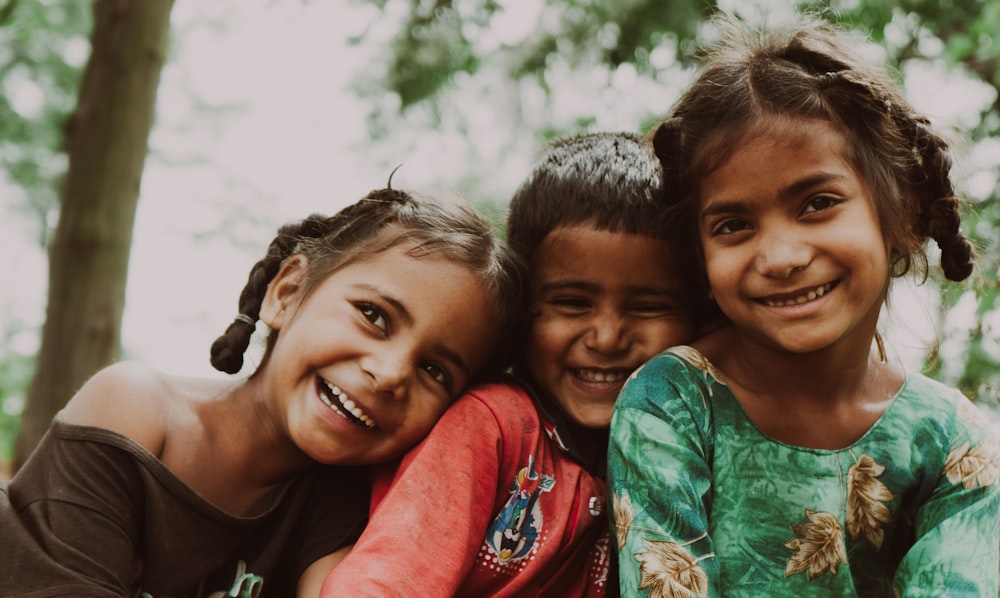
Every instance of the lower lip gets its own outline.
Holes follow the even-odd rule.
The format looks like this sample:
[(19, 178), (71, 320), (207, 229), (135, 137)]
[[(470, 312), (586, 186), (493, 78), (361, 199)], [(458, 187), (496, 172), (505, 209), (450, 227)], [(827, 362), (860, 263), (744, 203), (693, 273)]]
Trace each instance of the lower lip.
[(351, 421), (336, 411), (338, 407), (331, 407), (320, 396), (318, 388), (314, 386), (314, 395), (315, 401), (321, 411), (321, 417), (335, 425), (338, 429), (345, 430), (354, 430), (360, 432), (371, 430)]
[(571, 377), (577, 387), (588, 392), (599, 393), (619, 392), (624, 384), (627, 378), (623, 378), (614, 382), (598, 381), (582, 378), (574, 371)]

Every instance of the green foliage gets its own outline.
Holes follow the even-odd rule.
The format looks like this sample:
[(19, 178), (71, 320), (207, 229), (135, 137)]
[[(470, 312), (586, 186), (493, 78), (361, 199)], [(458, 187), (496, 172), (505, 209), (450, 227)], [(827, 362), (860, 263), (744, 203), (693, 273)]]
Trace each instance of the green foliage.
[[(648, 75), (657, 68), (649, 61), (652, 50), (670, 42), (680, 60), (691, 60), (695, 50), (694, 41), (700, 21), (715, 9), (715, 3), (692, 0), (631, 0), (616, 2), (597, 0), (540, 0), (543, 4), (539, 27), (514, 47), (505, 47), (487, 58), (505, 62), (511, 80), (534, 76), (544, 85), (545, 72), (555, 58), (573, 63), (584, 58), (595, 58), (612, 68), (627, 62)], [(492, 0), (451, 1), (447, 0), (382, 0), (374, 4), (384, 11), (401, 4), (406, 6), (407, 16), (392, 43), (392, 51), (384, 71), (371, 73), (359, 87), (374, 93), (391, 92), (399, 98), (399, 106), (402, 111), (421, 102), (434, 103), (438, 95), (460, 74), (475, 74), (485, 58), (476, 43), (490, 27), (493, 19), (504, 10), (502, 4)]]
[(63, 150), (64, 125), (75, 104), (78, 85), (89, 50), (88, 35), (92, 20), (89, 4), (82, 2), (45, 2), (9, 0), (0, 7), (0, 103), (0, 170), (11, 183), (23, 191), (25, 200), (16, 206), (35, 225), (40, 244), (45, 244), (58, 207), (58, 183), (66, 168), (66, 159)]
[[(28, 226), (33, 227), (40, 246), (45, 246), (58, 210), (59, 194), (58, 187), (67, 165), (63, 147), (65, 122), (75, 106), (78, 86), (90, 48), (87, 36), (91, 28), (90, 4), (85, 2), (47, 2), (8, 0), (0, 5), (0, 158), (0, 177), (5, 179), (7, 189), (20, 191), (22, 195), (7, 202), (13, 212), (23, 215)], [(8, 462), (20, 422), (20, 414), (34, 367), (34, 357), (14, 350), (16, 335), (36, 333), (13, 328), (4, 331), (0, 354), (0, 462)]]
[[(474, 74), (480, 64), (469, 38), (486, 27), (498, 7), (492, 0), (472, 3), (443, 0), (417, 1), (409, 3), (407, 16), (392, 43), (392, 57), (385, 76), (385, 84), (399, 95), (401, 108), (404, 109), (432, 97), (457, 73)], [(384, 11), (388, 1), (374, 2)]]
[(639, 71), (648, 74), (657, 70), (650, 60), (651, 50), (666, 45), (673, 45), (676, 59), (687, 61), (694, 56), (695, 48), (693, 44), (700, 23), (715, 7), (715, 2), (675, 1), (666, 3), (661, 0), (634, 0), (618, 2), (606, 2), (599, 0), (585, 0), (569, 1), (547, 0), (542, 13), (552, 16), (541, 21), (553, 24), (549, 28), (541, 27), (522, 44), (511, 72), (512, 77), (541, 76), (556, 55), (573, 63), (584, 57), (596, 57), (611, 68), (627, 63), (634, 65)]
[[(15, 351), (5, 351), (0, 354), (0, 463), (9, 462), (12, 455), (13, 446), (20, 424), (20, 417), (23, 407), (27, 388), (33, 372), (35, 360), (33, 356), (25, 355)], [(4, 346), (11, 346), (11, 340), (17, 334), (17, 330), (7, 330), (4, 334)]]

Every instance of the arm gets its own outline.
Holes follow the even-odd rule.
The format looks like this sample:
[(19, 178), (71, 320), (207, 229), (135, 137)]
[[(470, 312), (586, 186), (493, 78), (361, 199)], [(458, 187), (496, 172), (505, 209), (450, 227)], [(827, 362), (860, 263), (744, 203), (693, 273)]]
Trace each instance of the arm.
[(687, 376), (674, 358), (659, 357), (650, 362), (627, 384), (618, 400), (612, 420), (609, 453), (609, 485), (613, 502), (612, 537), (618, 544), (619, 575), (621, 596), (665, 595), (720, 596), (719, 571), (712, 541), (708, 534), (711, 484), (708, 449), (709, 414), (703, 388), (692, 381), (675, 382), (681, 376)]
[(942, 475), (930, 498), (918, 510), (915, 525), (916, 538), (897, 571), (894, 584), (901, 596), (996, 596), (998, 592), (1000, 529), (1000, 487), (997, 480), (1000, 467), (1000, 447), (996, 438), (984, 428), (971, 427), (952, 442)]
[(431, 596), (453, 596), (472, 567), (492, 515), (500, 472), (502, 446), (500, 425), (484, 401), (471, 392), (452, 405), (426, 439), (406, 456), (394, 476), (388, 492), (372, 513), (368, 526), (351, 552), (325, 580), (321, 596), (381, 597), (394, 595)]
[(326, 575), (336, 567), (349, 553), (354, 545), (350, 545), (343, 548), (331, 554), (325, 556), (317, 560), (304, 571), (298, 582), (297, 594), (297, 598), (315, 598), (319, 596), (321, 587)]

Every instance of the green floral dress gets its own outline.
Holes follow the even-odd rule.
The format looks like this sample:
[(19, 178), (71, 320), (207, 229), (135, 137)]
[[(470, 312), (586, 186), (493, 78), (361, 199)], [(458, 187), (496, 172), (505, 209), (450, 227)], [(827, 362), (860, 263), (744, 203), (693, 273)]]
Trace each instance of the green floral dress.
[(877, 423), (853, 445), (836, 451), (789, 446), (764, 436), (751, 422), (713, 365), (691, 347), (676, 347), (657, 356), (632, 376), (618, 400), (612, 420), (608, 470), (613, 511), (613, 538), (617, 539), (622, 596), (679, 597), (866, 596), (997, 596), (1000, 536), (1000, 447), (983, 414), (959, 392), (918, 374), (910, 375)]

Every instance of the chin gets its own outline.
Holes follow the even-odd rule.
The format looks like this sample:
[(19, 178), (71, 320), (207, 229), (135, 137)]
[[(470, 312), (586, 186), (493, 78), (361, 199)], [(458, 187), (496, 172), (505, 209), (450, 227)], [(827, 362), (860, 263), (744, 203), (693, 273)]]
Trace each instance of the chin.
[(587, 414), (573, 413), (570, 417), (575, 423), (586, 428), (596, 430), (605, 429), (609, 429), (611, 420), (611, 412), (609, 409), (606, 414)]

